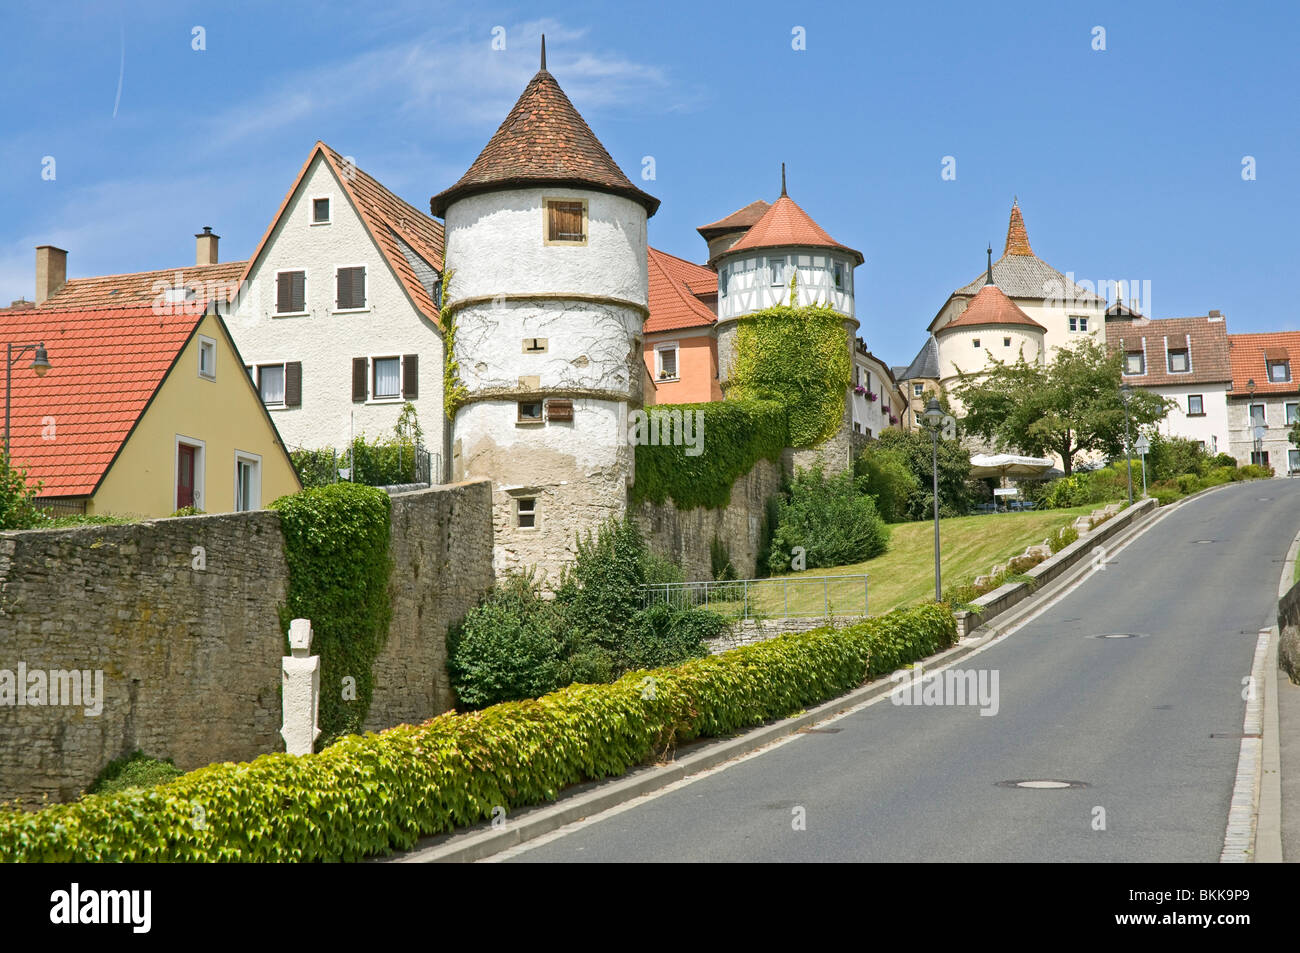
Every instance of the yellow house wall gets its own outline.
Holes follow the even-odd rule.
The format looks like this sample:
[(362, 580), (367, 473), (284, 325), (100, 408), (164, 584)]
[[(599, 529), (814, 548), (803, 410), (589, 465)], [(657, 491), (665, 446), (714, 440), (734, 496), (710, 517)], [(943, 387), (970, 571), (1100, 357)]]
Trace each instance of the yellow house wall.
[[(203, 442), (202, 481), (196, 472), (196, 483), (202, 490), (197, 506), (210, 514), (235, 510), (235, 458), (236, 450), (261, 456), (261, 508), (280, 496), (299, 491), (300, 484), (263, 411), (246, 372), (215, 317), (207, 315), (189, 342), (123, 449), (87, 509), (89, 513), (154, 517), (167, 516), (176, 510), (176, 464), (178, 435)], [(199, 375), (199, 334), (217, 342), (215, 381)]]

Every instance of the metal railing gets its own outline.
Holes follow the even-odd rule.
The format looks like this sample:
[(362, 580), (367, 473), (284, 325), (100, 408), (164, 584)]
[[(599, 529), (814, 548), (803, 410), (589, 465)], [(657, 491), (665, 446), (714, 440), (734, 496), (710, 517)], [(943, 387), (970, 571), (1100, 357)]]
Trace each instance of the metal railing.
[(868, 578), (867, 574), (819, 576), (798, 574), (765, 579), (723, 580), (643, 585), (643, 604), (646, 608), (659, 603), (667, 603), (680, 608), (693, 607), (708, 609), (731, 619), (866, 616), (868, 609)]

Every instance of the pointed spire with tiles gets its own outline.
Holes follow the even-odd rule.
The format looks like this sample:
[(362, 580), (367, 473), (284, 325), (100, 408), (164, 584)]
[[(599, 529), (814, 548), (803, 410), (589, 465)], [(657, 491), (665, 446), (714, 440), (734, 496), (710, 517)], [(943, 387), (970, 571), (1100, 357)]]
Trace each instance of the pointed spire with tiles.
[(1030, 245), (1022, 214), (1018, 205), (1018, 199), (1013, 199), (1013, 206), (1011, 212), (1004, 252), (1004, 256), (1009, 255), (1017, 255), (1032, 256), (1033, 252)]

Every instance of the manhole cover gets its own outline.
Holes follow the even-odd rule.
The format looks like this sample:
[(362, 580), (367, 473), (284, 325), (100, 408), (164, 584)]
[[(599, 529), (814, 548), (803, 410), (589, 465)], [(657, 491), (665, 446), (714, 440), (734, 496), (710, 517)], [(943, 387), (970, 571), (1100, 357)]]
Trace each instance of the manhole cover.
[(1077, 781), (1053, 779), (1023, 779), (996, 782), (996, 786), (1012, 788), (1045, 790), (1079, 788), (1089, 787), (1085, 782)]
[(1146, 637), (1146, 633), (1126, 633), (1117, 632), (1113, 633), (1105, 633), (1088, 636), (1089, 638), (1110, 640), (1113, 639), (1134, 639)]

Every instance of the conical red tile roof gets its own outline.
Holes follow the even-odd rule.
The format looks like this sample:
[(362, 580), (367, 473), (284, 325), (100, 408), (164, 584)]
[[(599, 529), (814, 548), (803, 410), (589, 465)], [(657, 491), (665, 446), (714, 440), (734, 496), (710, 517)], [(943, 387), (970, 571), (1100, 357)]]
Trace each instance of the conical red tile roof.
[(996, 325), (1000, 326), (1013, 325), (1029, 326), (1045, 332), (1044, 326), (1030, 317), (994, 284), (986, 284), (974, 297), (967, 308), (956, 318), (937, 330), (939, 334), (956, 327), (982, 326)]
[(561, 89), (554, 77), (544, 67), (533, 77), (519, 99), (468, 171), (450, 188), (432, 197), (430, 205), (432, 214), (441, 218), (451, 203), (468, 195), (494, 190), (548, 185), (586, 188), (621, 195), (645, 205), (648, 215), (654, 215), (660, 201), (632, 185)]
[(795, 246), (832, 248), (851, 254), (859, 265), (865, 260), (861, 253), (836, 241), (787, 195), (782, 194), (778, 199), (746, 233), (740, 240), (723, 254), (728, 255), (740, 251)]
[(1018, 200), (1013, 200), (1013, 207), (1011, 211), (1008, 229), (1004, 251), (1004, 255), (1016, 255), (1033, 256), (1022, 214), (1018, 206)]

